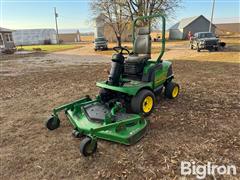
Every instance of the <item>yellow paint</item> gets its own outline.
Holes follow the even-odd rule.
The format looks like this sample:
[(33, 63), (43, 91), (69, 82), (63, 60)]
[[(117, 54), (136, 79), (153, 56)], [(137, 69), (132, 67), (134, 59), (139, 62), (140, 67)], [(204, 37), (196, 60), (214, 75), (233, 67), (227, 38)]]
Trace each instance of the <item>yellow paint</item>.
[(153, 98), (151, 96), (147, 96), (144, 100), (142, 105), (143, 107), (143, 112), (146, 113), (150, 112), (153, 106)]
[(179, 91), (179, 87), (177, 86), (175, 86), (172, 92), (172, 97), (174, 98), (178, 95)]

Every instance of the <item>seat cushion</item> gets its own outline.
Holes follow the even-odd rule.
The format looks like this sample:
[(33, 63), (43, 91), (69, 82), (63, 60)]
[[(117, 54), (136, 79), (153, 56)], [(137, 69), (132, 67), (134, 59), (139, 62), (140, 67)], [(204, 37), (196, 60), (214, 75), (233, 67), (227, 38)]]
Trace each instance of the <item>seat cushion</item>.
[(142, 63), (142, 62), (147, 60), (150, 59), (150, 55), (148, 54), (141, 55), (133, 54), (134, 55), (129, 55), (127, 59), (124, 61), (127, 63)]

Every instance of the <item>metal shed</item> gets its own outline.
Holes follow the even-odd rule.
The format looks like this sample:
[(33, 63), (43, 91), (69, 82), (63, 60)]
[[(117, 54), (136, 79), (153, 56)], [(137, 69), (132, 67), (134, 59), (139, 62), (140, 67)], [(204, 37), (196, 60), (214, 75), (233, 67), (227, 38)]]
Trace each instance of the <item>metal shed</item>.
[(13, 32), (13, 38), (16, 45), (30, 45), (47, 44), (57, 44), (57, 40), (56, 31), (53, 29), (24, 29), (22, 30), (17, 30)]
[[(180, 39), (187, 39), (188, 32), (191, 31), (192, 33), (193, 34), (197, 32), (208, 32), (209, 30), (210, 21), (202, 15), (198, 16), (196, 16), (183, 19), (174, 25), (169, 29), (169, 39), (173, 40)], [(212, 32), (215, 33), (215, 25), (212, 24)]]

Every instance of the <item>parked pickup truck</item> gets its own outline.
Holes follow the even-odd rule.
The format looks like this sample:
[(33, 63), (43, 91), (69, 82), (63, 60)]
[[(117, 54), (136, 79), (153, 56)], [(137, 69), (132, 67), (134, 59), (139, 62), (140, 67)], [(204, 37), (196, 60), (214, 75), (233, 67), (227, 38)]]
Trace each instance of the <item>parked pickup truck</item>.
[(103, 37), (99, 37), (95, 39), (94, 42), (94, 49), (95, 51), (100, 50), (107, 50), (108, 48), (108, 43), (107, 45), (108, 41)]
[(209, 32), (197, 32), (199, 33), (195, 33), (193, 37), (191, 37), (190, 42), (190, 47), (191, 49), (195, 49), (199, 52), (204, 49), (206, 49), (210, 51), (214, 50), (217, 51), (219, 50), (219, 42), (220, 42), (219, 38), (214, 35), (213, 33)]

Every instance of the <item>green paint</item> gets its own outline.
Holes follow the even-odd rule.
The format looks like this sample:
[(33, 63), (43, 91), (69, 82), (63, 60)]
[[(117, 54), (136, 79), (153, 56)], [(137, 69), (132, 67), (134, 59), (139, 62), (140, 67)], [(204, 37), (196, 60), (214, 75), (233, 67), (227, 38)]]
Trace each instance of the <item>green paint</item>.
[(124, 93), (130, 95), (136, 95), (139, 90), (144, 88), (148, 88), (152, 89), (153, 87), (153, 83), (151, 82), (147, 82), (137, 81), (131, 80), (130, 82), (126, 83), (122, 86), (113, 86), (106, 83), (106, 81), (98, 82), (97, 81), (96, 86), (100, 87), (101, 88), (109, 89), (115, 91)]

